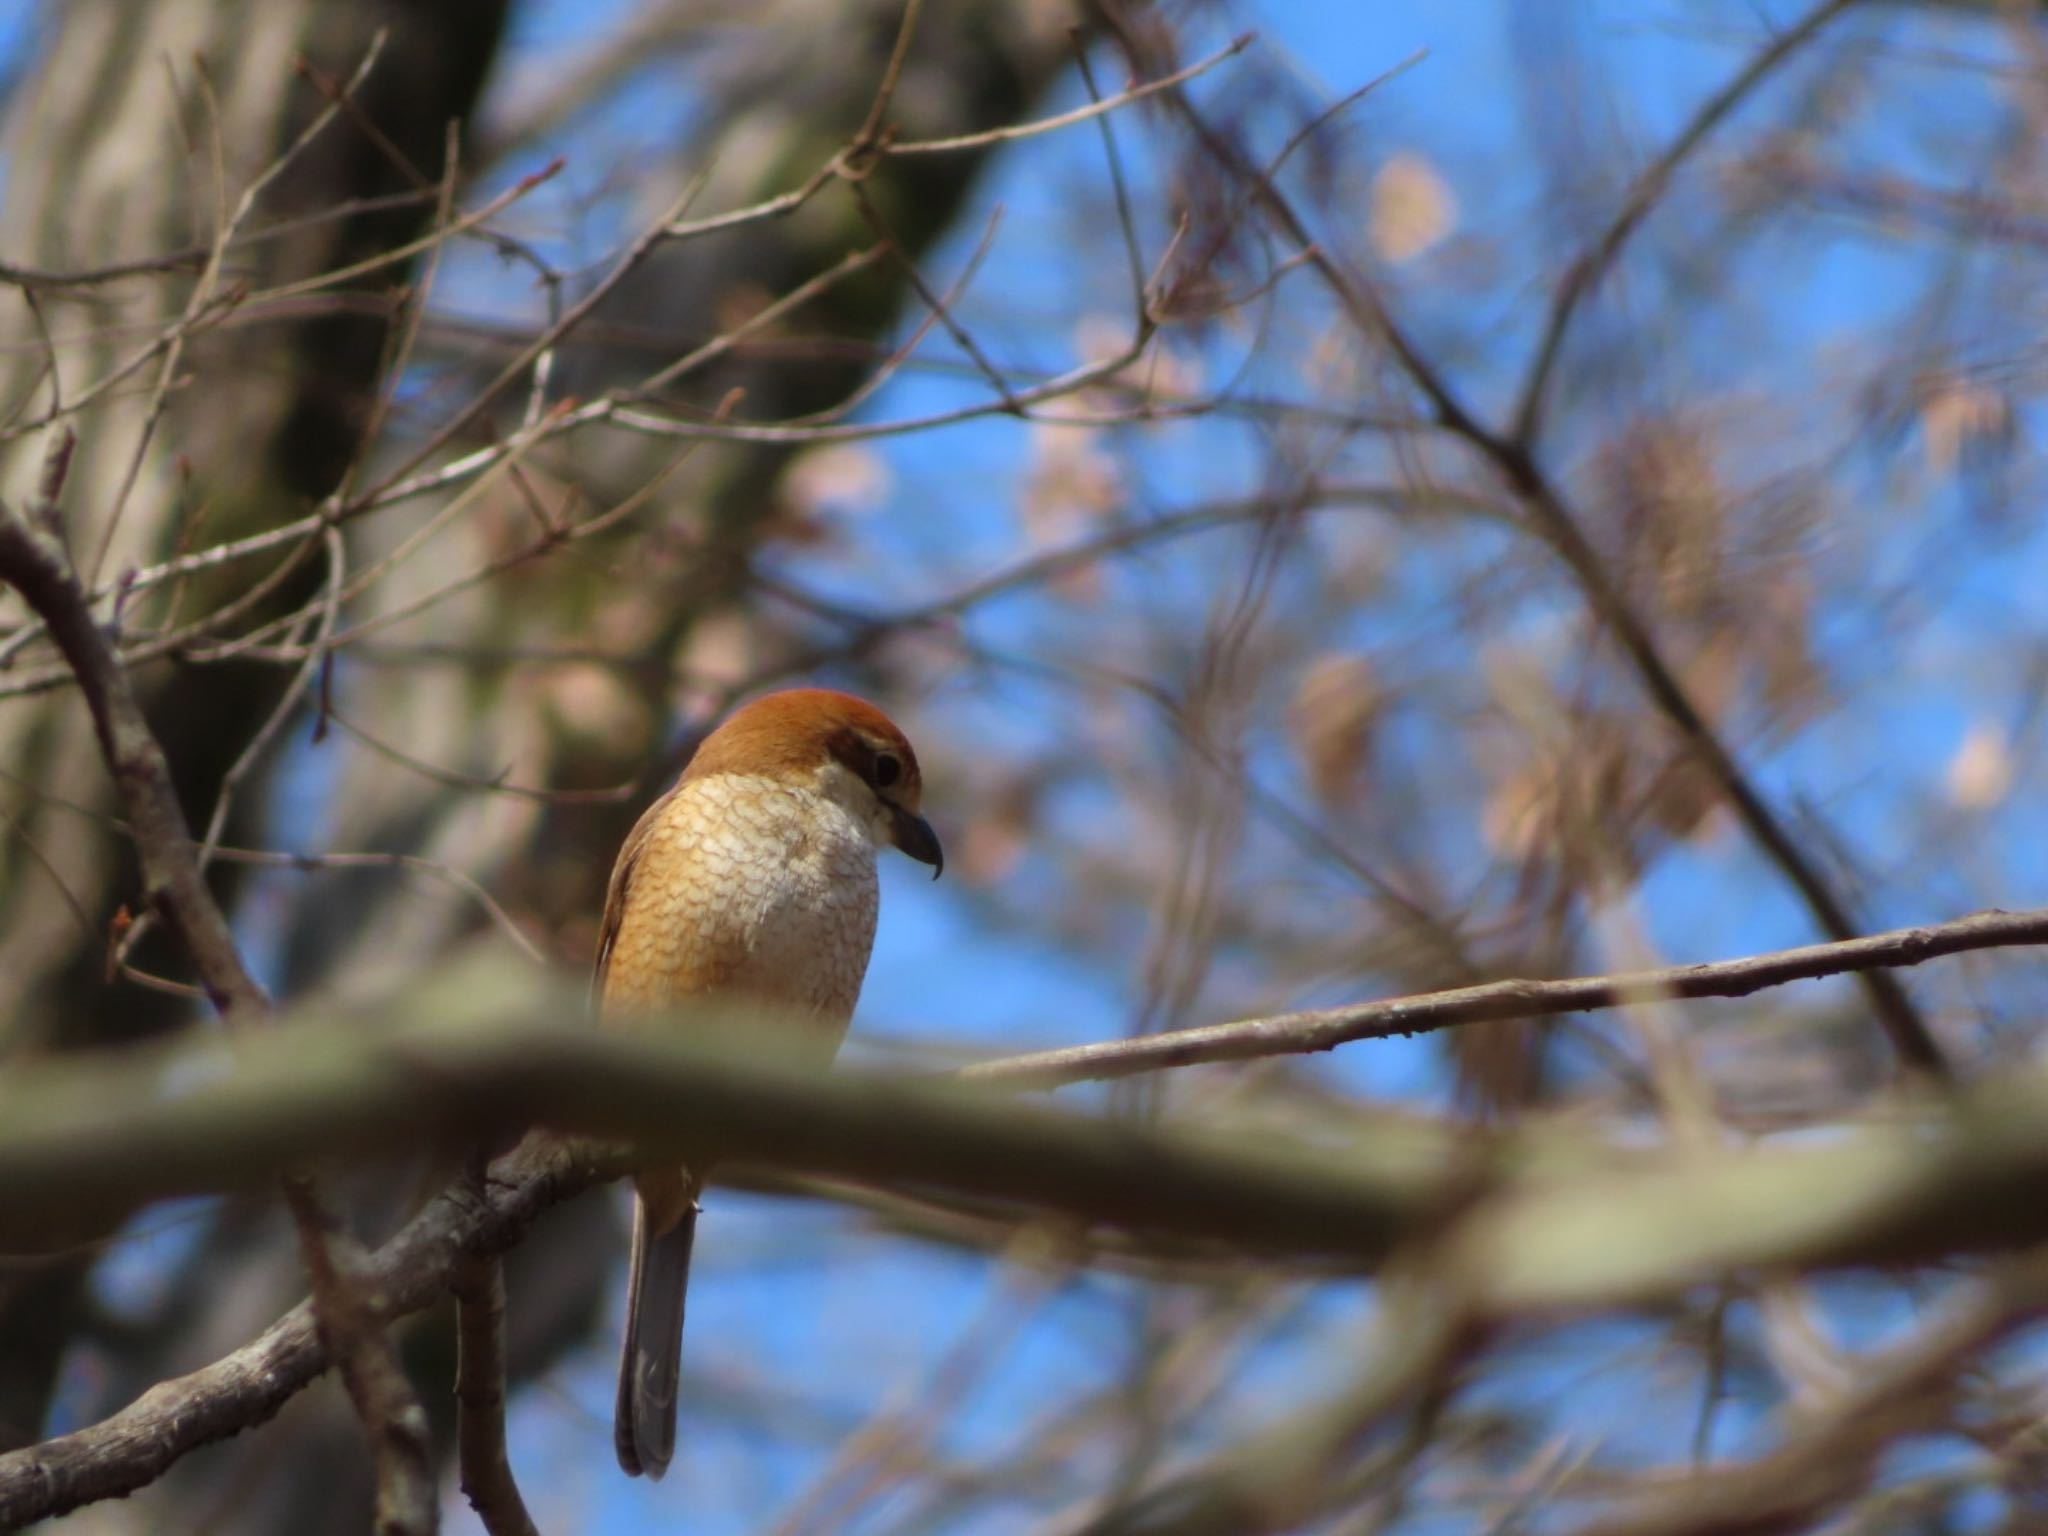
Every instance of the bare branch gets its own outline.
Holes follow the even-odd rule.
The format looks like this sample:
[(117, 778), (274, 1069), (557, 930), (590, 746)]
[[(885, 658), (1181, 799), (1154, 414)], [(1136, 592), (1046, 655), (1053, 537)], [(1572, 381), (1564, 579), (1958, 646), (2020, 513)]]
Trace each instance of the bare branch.
[(1321, 1051), (1358, 1040), (1414, 1035), (1480, 1021), (1534, 1018), (1619, 1007), (1646, 1000), (1745, 996), (1796, 981), (1884, 968), (1917, 966), (1935, 958), (1978, 950), (2048, 944), (2048, 908), (2015, 912), (1991, 910), (1939, 924), (1713, 962), (1614, 975), (1548, 980), (1512, 979), (1416, 996), (1211, 1025), (1137, 1038), (1057, 1049), (977, 1064), (961, 1070), (962, 1077), (1038, 1089), (1187, 1065)]
[[(225, 919), (204, 884), (190, 832), (174, 793), (169, 768), (120, 664), (89, 612), (84, 592), (60, 543), (11, 509), (0, 504), (0, 579), (14, 586), (46, 624), (85, 696), (104, 757), (115, 779), (141, 864), (145, 895), (178, 938), (216, 1009), (231, 1022), (252, 1023), (268, 1015), (269, 1000), (245, 970)], [(35, 514), (33, 522), (53, 527), (56, 515), (53, 507)]]
[[(1418, 1241), (1471, 1323), (1645, 1301), (1730, 1271), (1907, 1262), (2048, 1241), (2048, 1208), (2029, 1196), (2048, 1175), (2048, 1079), (2030, 1071), (1816, 1144), (1639, 1152), (1557, 1132), (1488, 1141), (1468, 1127), (1389, 1118), (1361, 1123), (1343, 1141), (1296, 1139), (1264, 1126), (1252, 1137), (1054, 1112), (927, 1080), (806, 1070), (761, 1049), (757, 1015), (750, 1051), (735, 1051), (703, 1012), (685, 1029), (624, 1038), (521, 1023), (574, 1012), (572, 992), (549, 995), (485, 972), (445, 976), (412, 1003), (423, 1024), (384, 1036), (357, 1020), (307, 1018), (252, 1041), (225, 1070), (212, 1050), (145, 1053), (110, 1064), (55, 1063), (15, 1075), (0, 1122), (0, 1229), (34, 1232), (53, 1215), (105, 1210), (191, 1189), (241, 1187), (325, 1149), (384, 1148), (478, 1128), (480, 1116), (632, 1138), (639, 1155), (676, 1152), (680, 1138), (712, 1138), (737, 1161), (990, 1198), (1171, 1243), (1190, 1241), (1369, 1270)], [(156, 1392), (98, 1428), (0, 1458), (0, 1522), (19, 1523), (138, 1485), (187, 1448), (265, 1416), (327, 1363), (303, 1310), (250, 1348), (269, 1363), (252, 1373), (247, 1352)], [(449, 1288), (465, 1255), (499, 1252), (526, 1218), (608, 1170), (529, 1148), (463, 1212), (444, 1197), (362, 1270), (386, 1318), (414, 1309)], [(166, 1100), (164, 1082), (195, 1085)]]
[[(1254, 203), (1281, 233), (1298, 245), (1347, 318), (1365, 337), (1383, 344), (1450, 434), (1465, 440), (1527, 508), (1530, 525), (1569, 569), (1594, 616), (1612, 633), (1651, 700), (1726, 795), (1749, 834), (1798, 892), (1818, 926), (1831, 940), (1848, 941), (1859, 933), (1846, 904), (1799, 845), (1708, 720), (1658, 645), (1649, 626), (1610, 576), (1572, 507), (1524, 441), (1499, 435), (1482, 422), (1406, 332), (1373, 284), (1355, 275), (1316, 241), (1284, 192), (1199, 112), (1181, 91), (1168, 97), (1211, 156), (1246, 188)], [(1899, 983), (1883, 970), (1861, 973), (1877, 1019), (1906, 1068), (1940, 1081), (1953, 1075), (1940, 1047)], [(1829, 14), (1854, 0), (1828, 0), (1821, 11)]]
[(887, 154), (896, 157), (978, 150), (1056, 130), (1107, 115), (1151, 95), (1188, 83), (1245, 51), (1256, 39), (1256, 34), (1247, 32), (1233, 39), (1231, 43), (1195, 63), (1160, 78), (1134, 85), (1112, 96), (1092, 101), (1089, 105), (1027, 123), (1007, 125), (985, 131), (937, 139), (894, 142), (887, 146)]

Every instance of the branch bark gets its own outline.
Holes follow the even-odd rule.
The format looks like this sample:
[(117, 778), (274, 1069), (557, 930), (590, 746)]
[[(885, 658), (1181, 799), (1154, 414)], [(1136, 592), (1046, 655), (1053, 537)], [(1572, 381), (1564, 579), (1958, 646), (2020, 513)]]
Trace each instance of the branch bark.
[(250, 1023), (268, 1014), (269, 1000), (243, 967), (225, 918), (207, 890), (193, 853), (193, 840), (173, 789), (169, 766), (120, 665), (96, 622), (57, 530), (60, 525), (53, 485), (30, 519), (0, 504), (0, 580), (13, 585), (46, 625), (81, 686), (106, 764), (114, 777), (141, 866), (145, 896), (179, 940), (214, 1006), (230, 1024)]

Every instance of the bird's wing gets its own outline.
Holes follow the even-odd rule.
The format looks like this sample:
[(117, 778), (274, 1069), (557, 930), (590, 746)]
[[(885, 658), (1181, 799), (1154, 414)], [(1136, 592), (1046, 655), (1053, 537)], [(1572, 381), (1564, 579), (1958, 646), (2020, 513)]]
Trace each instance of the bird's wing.
[(591, 999), (594, 1011), (602, 1005), (613, 952), (618, 939), (634, 874), (651, 831), (661, 818), (680, 785), (676, 785), (650, 804), (636, 821), (622, 846), (609, 879), (592, 982)]
[(594, 980), (595, 1001), (601, 1013), (617, 1007), (658, 1007), (675, 999), (712, 990), (730, 983), (748, 956), (747, 932), (732, 891), (734, 871), (718, 866), (719, 846), (705, 817), (717, 814), (711, 805), (695, 805), (686, 780), (651, 805), (636, 823), (623, 846), (610, 881)]

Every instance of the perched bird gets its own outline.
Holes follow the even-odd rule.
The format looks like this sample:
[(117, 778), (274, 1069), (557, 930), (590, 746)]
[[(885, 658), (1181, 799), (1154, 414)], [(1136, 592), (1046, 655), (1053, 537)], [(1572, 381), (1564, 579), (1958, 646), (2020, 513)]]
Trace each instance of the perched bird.
[[(765, 695), (736, 711), (702, 742), (674, 786), (641, 816), (624, 843), (611, 876), (596, 965), (595, 992), (605, 1025), (630, 1024), (632, 1015), (708, 994), (761, 1001), (813, 1025), (780, 1038), (822, 1062), (836, 1054), (859, 995), (877, 922), (876, 848), (891, 845), (941, 871), (941, 843), (920, 813), (921, 775), (909, 740), (879, 708), (857, 697), (821, 689), (797, 689)], [(616, 1455), (627, 1474), (660, 1477), (673, 1455), (686, 1279), (705, 1167), (648, 1168), (637, 1174), (630, 1287), (615, 1419)]]

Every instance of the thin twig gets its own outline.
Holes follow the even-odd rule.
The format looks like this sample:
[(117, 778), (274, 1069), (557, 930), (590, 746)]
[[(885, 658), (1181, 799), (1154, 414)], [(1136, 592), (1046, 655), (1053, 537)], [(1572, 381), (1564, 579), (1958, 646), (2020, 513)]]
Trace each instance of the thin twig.
[(1939, 957), (1987, 949), (2048, 945), (2048, 908), (2013, 912), (1992, 910), (1937, 924), (1720, 961), (1622, 974), (1549, 980), (1505, 980), (1410, 997), (1205, 1026), (1152, 1036), (1045, 1051), (968, 1066), (962, 1077), (1035, 1089), (1173, 1067), (1320, 1051), (1358, 1040), (1412, 1035), (1488, 1020), (1536, 1018), (1624, 1006), (1646, 998), (1734, 998), (1797, 981), (1883, 968), (1916, 966)]
[(1547, 387), (1578, 306), (1610, 269), (1631, 236), (1661, 200), (1675, 175), (1700, 145), (1773, 71), (1858, 0), (1823, 0), (1792, 26), (1780, 33), (1698, 109), (1686, 126), (1634, 180), (1613, 220), (1571, 264), (1558, 285), (1545, 318), (1544, 329), (1519, 394), (1510, 435), (1514, 441), (1529, 447), (1538, 439)]
[[(229, 245), (263, 193), (288, 170), (339, 114), (339, 99), (314, 116), (287, 147), (245, 187), (233, 210), (220, 213), (208, 258), (188, 300), (185, 311), (166, 336), (162, 361), (144, 418), (90, 564), (87, 585), (96, 584), (146, 457), (147, 451), (167, 405), (183, 349), (214, 297)], [(375, 31), (357, 68), (341, 91), (341, 100), (353, 97), (370, 75), (389, 37), (388, 27)], [(225, 196), (224, 154), (219, 138), (219, 116), (216, 102), (213, 115), (216, 191)], [(198, 77), (211, 102), (211, 90), (203, 67)]]
[(512, 1473), (506, 1443), (504, 1325), (505, 1296), (502, 1265), (494, 1255), (466, 1259), (455, 1271), (452, 1289), (457, 1305), (457, 1439), (460, 1486), (489, 1536), (538, 1536)]
[(1107, 98), (1098, 97), (1088, 105), (1026, 123), (1009, 125), (951, 137), (894, 142), (887, 147), (890, 158), (986, 149), (1004, 143), (1048, 133), (1109, 114), (1152, 95), (1190, 82), (1243, 52), (1256, 41), (1256, 34), (1248, 31), (1236, 37), (1231, 43), (1193, 64), (1165, 76), (1132, 87)]
[(504, 775), (509, 769), (490, 777), (466, 774), (431, 764), (378, 737), (340, 713), (335, 711), (330, 717), (334, 725), (367, 748), (415, 774), (448, 787), (531, 800), (547, 804), (616, 803), (634, 796), (639, 788), (637, 779), (605, 788), (585, 790), (554, 789), (507, 782)]

